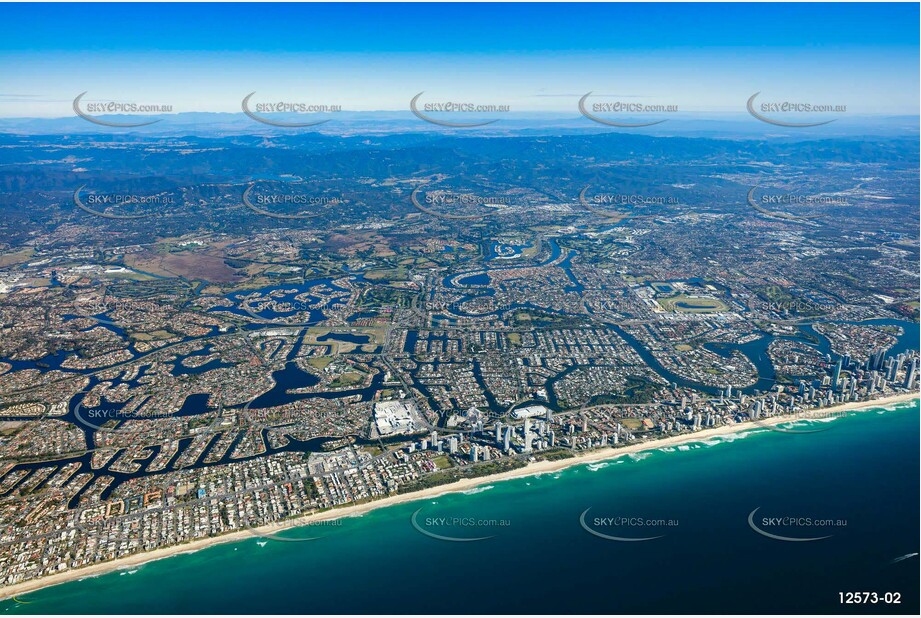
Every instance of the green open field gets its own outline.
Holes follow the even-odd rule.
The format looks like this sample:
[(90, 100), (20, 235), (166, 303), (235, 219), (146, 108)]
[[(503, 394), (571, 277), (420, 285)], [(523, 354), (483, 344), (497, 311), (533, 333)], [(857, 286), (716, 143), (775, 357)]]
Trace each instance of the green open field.
[(674, 291), (674, 286), (668, 283), (660, 282), (650, 282), (650, 286), (654, 288), (658, 293), (662, 293), (666, 294)]
[(312, 357), (309, 357), (306, 362), (312, 367), (316, 369), (322, 370), (326, 368), (332, 361), (334, 357), (332, 356), (316, 356)]
[(364, 374), (357, 372), (346, 372), (335, 378), (329, 385), (330, 388), (342, 388), (354, 386), (358, 384), (361, 384), (364, 378)]
[(7, 267), (27, 261), (31, 258), (35, 251), (33, 247), (29, 247), (15, 252), (0, 254), (0, 267)]
[(713, 313), (727, 311), (729, 307), (718, 299), (710, 297), (693, 297), (688, 295), (680, 294), (679, 295), (658, 299), (657, 302), (667, 311), (673, 312), (694, 313)]

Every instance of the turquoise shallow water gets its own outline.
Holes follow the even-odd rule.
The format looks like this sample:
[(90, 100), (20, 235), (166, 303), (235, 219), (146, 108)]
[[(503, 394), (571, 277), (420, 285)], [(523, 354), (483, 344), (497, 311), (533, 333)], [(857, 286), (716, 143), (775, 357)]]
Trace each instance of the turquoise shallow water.
[[(789, 434), (763, 429), (539, 476), (485, 485), (477, 490), (381, 509), (336, 525), (284, 532), (284, 538), (321, 537), (307, 542), (249, 539), (51, 588), (0, 603), (3, 613), (536, 613), (919, 612), (918, 556), (892, 561), (919, 551), (919, 410), (917, 403), (863, 412), (815, 426), (828, 430), (809, 434)], [(839, 591), (900, 592), (901, 605), (839, 605)], [(747, 519), (757, 507), (753, 522), (767, 532), (790, 538), (829, 537), (813, 542), (779, 541), (754, 532)], [(591, 534), (579, 522), (584, 510), (588, 529), (619, 538), (657, 538), (647, 541), (614, 541)], [(444, 541), (422, 533), (459, 538), (490, 537), (477, 541)], [(773, 517), (793, 517), (800, 525), (774, 525)], [(804, 518), (832, 520), (833, 525), (805, 526)], [(633, 518), (613, 526), (612, 518)]]

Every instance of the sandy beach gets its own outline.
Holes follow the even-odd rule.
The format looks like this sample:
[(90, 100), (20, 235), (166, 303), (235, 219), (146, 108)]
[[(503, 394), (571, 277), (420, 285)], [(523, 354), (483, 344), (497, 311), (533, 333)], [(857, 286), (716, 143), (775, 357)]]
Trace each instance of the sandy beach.
[[(387, 497), (364, 504), (340, 507), (333, 510), (292, 519), (278, 524), (256, 528), (256, 532), (273, 533), (311, 523), (361, 515), (375, 509), (469, 490), (481, 485), (523, 477), (555, 472), (566, 468), (618, 458), (631, 454), (705, 440), (714, 437), (749, 431), (798, 420), (795, 416), (765, 418), (758, 421), (722, 426), (676, 436), (590, 451), (562, 460), (533, 462), (521, 468), (493, 475), (466, 479), (410, 493)], [(0, 600), (11, 598), (43, 588), (127, 568), (184, 553), (197, 551), (218, 544), (254, 538), (254, 531), (242, 530), (217, 537), (197, 540), (182, 545), (172, 546), (56, 574), (0, 588)], [(832, 415), (849, 411), (889, 406), (919, 398), (919, 393), (906, 393), (869, 401), (855, 402), (814, 410), (815, 415)]]

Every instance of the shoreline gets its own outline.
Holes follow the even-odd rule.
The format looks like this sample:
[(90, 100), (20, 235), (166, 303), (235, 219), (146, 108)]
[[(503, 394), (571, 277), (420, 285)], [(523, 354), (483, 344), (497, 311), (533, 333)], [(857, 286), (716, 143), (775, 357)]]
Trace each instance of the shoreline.
[[(700, 441), (717, 436), (729, 435), (796, 421), (803, 419), (787, 415), (705, 429), (691, 433), (634, 443), (623, 446), (598, 449), (564, 459), (531, 462), (520, 468), (491, 475), (468, 478), (409, 493), (389, 496), (361, 504), (343, 506), (319, 513), (310, 514), (248, 530), (235, 531), (215, 537), (199, 539), (180, 545), (171, 546), (46, 576), (0, 588), (0, 601), (10, 599), (48, 587), (112, 572), (181, 554), (195, 552), (215, 545), (245, 540), (249, 538), (258, 539), (257, 533), (273, 533), (314, 523), (362, 515), (373, 510), (465, 491), (487, 484), (555, 472), (576, 466), (616, 459), (631, 454)], [(868, 401), (853, 402), (811, 410), (827, 414), (878, 408), (919, 399), (919, 392), (899, 394)]]

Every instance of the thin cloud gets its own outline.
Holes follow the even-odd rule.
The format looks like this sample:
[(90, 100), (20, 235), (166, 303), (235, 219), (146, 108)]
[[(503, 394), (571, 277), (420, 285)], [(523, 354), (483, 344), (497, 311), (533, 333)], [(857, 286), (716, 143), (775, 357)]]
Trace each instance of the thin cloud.
[[(533, 97), (564, 98), (568, 98), (572, 97), (579, 98), (585, 95), (585, 93), (571, 94), (566, 94), (561, 93), (557, 94), (541, 94), (529, 95)], [(640, 98), (647, 97), (647, 95), (625, 94), (614, 94), (592, 93), (592, 97), (610, 97), (633, 98)]]

